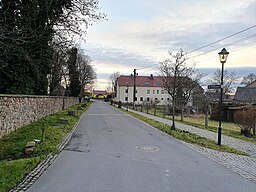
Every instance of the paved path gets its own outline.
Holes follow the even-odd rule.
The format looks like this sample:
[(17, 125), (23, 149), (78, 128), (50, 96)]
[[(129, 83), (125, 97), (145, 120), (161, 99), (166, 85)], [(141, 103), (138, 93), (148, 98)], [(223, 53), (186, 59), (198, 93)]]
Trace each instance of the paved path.
[[(227, 145), (231, 147), (235, 148), (239, 150), (244, 151), (253, 156), (256, 157), (256, 145), (250, 142), (248, 142), (238, 139), (223, 135), (222, 136), (222, 144)], [(217, 133), (212, 132), (207, 130), (200, 129), (192, 126), (177, 122), (174, 123), (176, 123), (176, 127), (182, 130), (185, 130), (198, 135), (212, 140), (217, 141)], [(158, 121), (169, 125), (172, 125), (172, 121), (170, 120), (159, 117), (144, 113), (137, 111), (131, 110), (129, 110), (133, 112), (141, 115)]]
[(28, 190), (28, 192), (47, 192), (51, 191), (58, 192), (121, 192), (206, 192), (243, 192), (254, 191), (256, 187), (255, 183), (244, 178), (226, 168), (218, 163), (195, 151), (194, 146), (185, 144), (140, 121), (101, 102), (97, 101), (89, 109), (86, 116), (80, 123), (66, 146), (50, 167), (44, 173)]

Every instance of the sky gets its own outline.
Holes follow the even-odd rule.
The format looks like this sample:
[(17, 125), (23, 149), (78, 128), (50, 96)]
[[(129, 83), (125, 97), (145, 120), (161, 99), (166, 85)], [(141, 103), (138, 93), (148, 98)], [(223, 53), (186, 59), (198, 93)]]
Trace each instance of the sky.
[[(219, 60), (218, 54), (224, 46), (229, 52), (228, 60), (225, 64), (225, 69), (236, 71), (241, 76), (247, 73), (256, 73), (256, 0), (193, 0), (104, 0), (100, 0), (100, 11), (107, 13), (107, 19), (94, 24), (88, 28), (86, 38), (86, 43), (82, 43), (81, 46), (85, 53), (90, 56), (93, 61), (92, 63), (97, 74), (97, 80), (94, 88), (104, 90), (109, 86), (109, 76), (114, 72), (119, 72), (124, 75), (130, 75), (136, 67), (139, 75), (159, 74), (158, 68), (160, 63), (170, 57), (168, 52), (174, 52), (182, 48), (188, 55), (187, 65), (194, 65), (205, 73), (213, 73), (216, 69), (221, 67)], [(243, 30), (251, 27), (250, 29), (207, 47), (194, 51), (196, 49)]]

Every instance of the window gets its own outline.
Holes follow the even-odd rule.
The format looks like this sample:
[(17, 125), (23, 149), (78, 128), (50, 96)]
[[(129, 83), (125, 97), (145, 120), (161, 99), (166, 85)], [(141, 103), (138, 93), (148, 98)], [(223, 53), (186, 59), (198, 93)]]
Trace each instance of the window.
[(128, 93), (128, 89), (125, 89), (125, 93)]
[(148, 88), (147, 93), (148, 94), (150, 94), (150, 90)]
[(171, 98), (167, 98), (167, 101), (171, 100), (169, 99)]
[(128, 97), (125, 97), (125, 101), (128, 101)]
[(140, 97), (140, 101), (143, 101), (143, 97)]
[(161, 85), (161, 82), (156, 82), (157, 85)]
[(145, 85), (149, 85), (149, 82), (144, 82)]
[(153, 94), (155, 94), (155, 90), (153, 90)]
[(164, 94), (164, 90), (161, 90), (161, 94)]
[(135, 101), (137, 101), (137, 97), (135, 97)]
[(160, 99), (163, 100), (163, 98)]
[(147, 101), (150, 101), (150, 99), (151, 98), (147, 97)]
[(155, 98), (155, 102), (156, 101), (159, 99)]
[(157, 94), (159, 94), (159, 90), (157, 90)]

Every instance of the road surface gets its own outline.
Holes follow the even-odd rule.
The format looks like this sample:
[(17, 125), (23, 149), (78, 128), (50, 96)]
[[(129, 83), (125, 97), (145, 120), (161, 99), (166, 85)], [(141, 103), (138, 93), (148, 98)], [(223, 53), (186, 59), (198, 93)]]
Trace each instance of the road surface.
[(87, 114), (81, 121), (67, 145), (54, 162), (46, 171), (27, 191), (32, 192), (191, 192), (248, 192), (256, 191), (256, 184), (244, 178), (189, 148), (175, 139), (128, 115), (119, 111), (100, 101), (96, 101), (87, 112)]

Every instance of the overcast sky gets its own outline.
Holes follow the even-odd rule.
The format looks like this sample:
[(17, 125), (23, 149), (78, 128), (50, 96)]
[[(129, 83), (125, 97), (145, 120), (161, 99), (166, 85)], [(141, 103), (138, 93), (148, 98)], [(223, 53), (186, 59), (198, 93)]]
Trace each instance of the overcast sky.
[(127, 75), (131, 74), (134, 68), (139, 69), (147, 66), (154, 65), (153, 67), (147, 68), (142, 70), (138, 70), (139, 75), (158, 74), (157, 64), (169, 57), (168, 52), (170, 51), (174, 52), (183, 47), (184, 51), (190, 53), (189, 56), (188, 64), (196, 63), (196, 68), (216, 68), (220, 67), (218, 52), (224, 47), (230, 52), (228, 60), (225, 66), (229, 68), (248, 67), (256, 67), (256, 27), (200, 50), (192, 52), (193, 50), (250, 27), (256, 25), (256, 0), (186, 0), (100, 0), (101, 11), (106, 13), (108, 20), (97, 23), (88, 29), (86, 40), (86, 44), (81, 45), (85, 52), (91, 57), (98, 76), (97, 83), (95, 87), (99, 89), (105, 89), (108, 85), (108, 78), (111, 73), (118, 71), (122, 74)]

